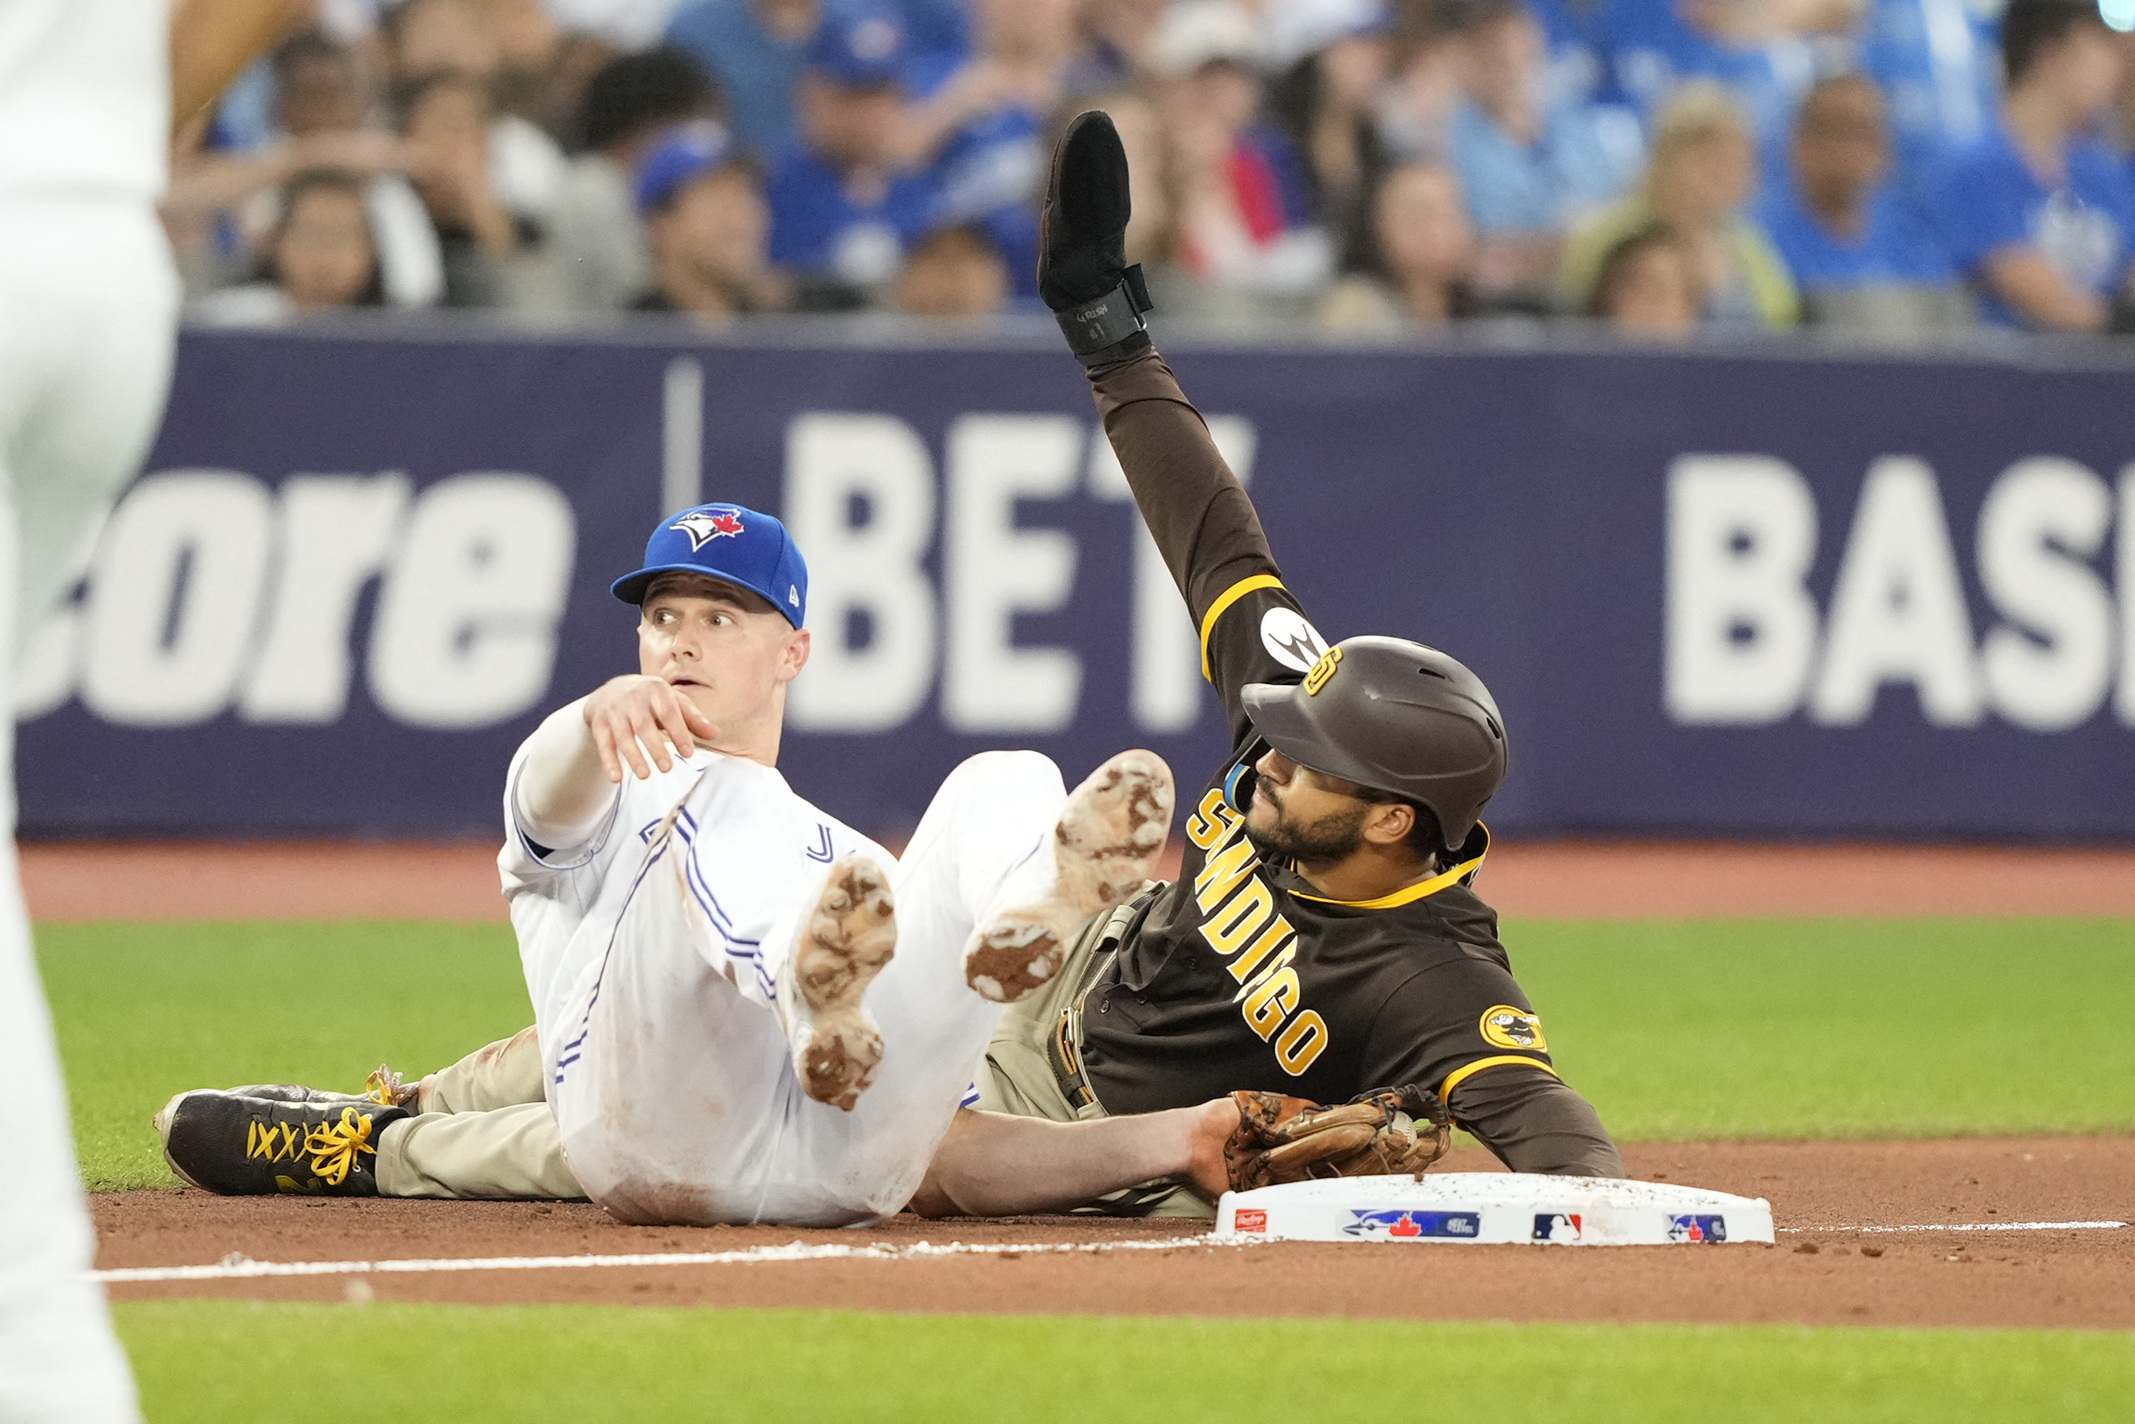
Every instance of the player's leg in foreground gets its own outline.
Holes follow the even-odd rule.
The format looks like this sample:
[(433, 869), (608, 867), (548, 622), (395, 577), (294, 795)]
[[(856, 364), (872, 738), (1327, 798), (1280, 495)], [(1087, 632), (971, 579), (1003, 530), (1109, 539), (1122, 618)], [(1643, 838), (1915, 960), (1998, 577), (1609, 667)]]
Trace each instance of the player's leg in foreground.
[(564, 1158), (555, 1122), (543, 1096), (543, 1070), (536, 1032), (528, 1027), (410, 1085), (382, 1064), (363, 1093), (340, 1093), (290, 1084), (251, 1085), (220, 1091), (198, 1090), (179, 1094), (153, 1116), (166, 1159), (180, 1178), (207, 1190), (243, 1195), (293, 1189), (324, 1194), (507, 1200), (578, 1199), (584, 1195)]
[[(592, 1197), (624, 1220), (845, 1224), (893, 1213), (908, 1201), (963, 1097), (999, 1009), (967, 988), (965, 956), (981, 926), (1012, 917), (1051, 923), (1070, 937), (1093, 891), (1062, 872), (1087, 868), (1080, 850), (1057, 851), (1064, 816), (1073, 831), (1098, 791), (1086, 787), (1070, 798), (1050, 761), (1031, 753), (988, 753), (964, 763), (946, 779), (889, 880), (897, 930), (894, 954), (864, 993), (882, 1051), (848, 1112), (808, 1099), (809, 1056), (781, 1021), (780, 999), (706, 967), (701, 902), (680, 887), (707, 882), (717, 904), (721, 870), (740, 848), (720, 844), (720, 824), (763, 826), (772, 808), (709, 784), (680, 808), (695, 829), (676, 874), (648, 873), (621, 924), (580, 1026), (551, 1048), (560, 1081), (552, 1091), (566, 1149)], [(761, 941), (790, 951), (763, 970), (776, 985), (799, 984), (826, 919), (874, 916), (876, 887), (863, 876), (859, 896), (829, 873), (812, 900)], [(820, 1043), (853, 1005), (847, 997), (798, 1016)], [(1169, 807), (1169, 779), (1152, 756), (1131, 753), (1136, 771), (1163, 787), (1145, 798)], [(1099, 790), (1116, 783), (1117, 760), (1093, 779)], [(688, 1130), (700, 1115), (717, 1122), (717, 1131)], [(1147, 857), (1131, 871), (1138, 886)]]
[[(16, 202), (0, 227), (0, 501), (0, 648), (9, 659), (64, 587), (117, 488), (138, 468), (160, 412), (168, 380), (176, 292), (166, 248), (151, 216), (123, 203)], [(136, 1417), (130, 1374), (109, 1326), (102, 1290), (87, 1277), (93, 1246), (50, 1023), (37, 978), (13, 851), (12, 718), (0, 726), (0, 830), (6, 845), (0, 871), (0, 1107), (0, 1367), (0, 1419), (129, 1420)], [(6, 705), (9, 677), (0, 669), (0, 706)]]

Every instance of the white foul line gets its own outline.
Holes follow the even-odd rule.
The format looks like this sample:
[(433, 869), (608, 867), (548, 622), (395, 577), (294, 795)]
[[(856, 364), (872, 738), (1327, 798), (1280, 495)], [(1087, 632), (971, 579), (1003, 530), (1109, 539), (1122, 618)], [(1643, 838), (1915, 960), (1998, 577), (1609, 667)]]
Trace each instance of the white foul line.
[[(972, 1255), (1075, 1254), (1271, 1244), (1263, 1238), (1211, 1233), (1194, 1237), (1132, 1239), (1099, 1243), (939, 1244), (920, 1242), (902, 1248), (880, 1243), (861, 1246), (801, 1243), (718, 1252), (591, 1255), (274, 1262), (257, 1261), (235, 1252), (215, 1264), (112, 1269), (90, 1272), (92, 1279), (107, 1285), (375, 1274), (417, 1274), (523, 1270), (667, 1267), (850, 1259), (889, 1260)], [(1849, 1232), (1868, 1233), (2095, 1230), (2126, 1228), (2127, 1221), (2092, 1221), (1797, 1227), (1778, 1228), (1781, 1233)]]
[(1118, 1250), (1163, 1250), (1250, 1242), (1204, 1234), (1193, 1237), (1073, 1244), (1049, 1243), (1013, 1244), (918, 1243), (902, 1248), (879, 1243), (863, 1246), (792, 1244), (721, 1252), (509, 1257), (276, 1262), (256, 1261), (236, 1253), (210, 1265), (110, 1269), (89, 1273), (103, 1284), (122, 1284), (370, 1274), (417, 1274), (478, 1271), (650, 1267), (850, 1259), (890, 1260), (948, 1256), (1094, 1253)]
[(1823, 1227), (1798, 1227), (1778, 1228), (1783, 1232), (1801, 1233), (1806, 1232), (1908, 1233), (1913, 1232), (1994, 1232), (2121, 1229), (2129, 1226), (2128, 1222), (2109, 1220), (2090, 1221), (1966, 1223), (1943, 1223), (1908, 1225), (1846, 1225)]

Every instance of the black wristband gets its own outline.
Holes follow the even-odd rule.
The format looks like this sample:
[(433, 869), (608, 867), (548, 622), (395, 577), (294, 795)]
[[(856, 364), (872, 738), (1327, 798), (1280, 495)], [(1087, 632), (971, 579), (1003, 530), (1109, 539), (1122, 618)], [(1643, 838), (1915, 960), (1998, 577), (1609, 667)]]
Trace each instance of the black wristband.
[(1105, 364), (1117, 358), (1123, 345), (1146, 330), (1142, 315), (1153, 308), (1139, 263), (1125, 268), (1118, 285), (1105, 295), (1066, 310), (1054, 313), (1073, 353), (1087, 365)]

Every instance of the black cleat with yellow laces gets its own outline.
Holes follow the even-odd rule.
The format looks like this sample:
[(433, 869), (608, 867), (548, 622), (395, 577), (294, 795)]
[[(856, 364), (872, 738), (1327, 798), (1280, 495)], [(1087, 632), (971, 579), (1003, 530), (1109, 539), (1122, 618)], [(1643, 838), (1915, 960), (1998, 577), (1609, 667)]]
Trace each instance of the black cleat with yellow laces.
[(375, 1165), (379, 1139), (386, 1126), (412, 1115), (406, 1109), (367, 1101), (294, 1101), (199, 1089), (177, 1095), (154, 1118), (168, 1163), (181, 1179), (203, 1190), (225, 1195), (294, 1194), (333, 1196), (376, 1196)]

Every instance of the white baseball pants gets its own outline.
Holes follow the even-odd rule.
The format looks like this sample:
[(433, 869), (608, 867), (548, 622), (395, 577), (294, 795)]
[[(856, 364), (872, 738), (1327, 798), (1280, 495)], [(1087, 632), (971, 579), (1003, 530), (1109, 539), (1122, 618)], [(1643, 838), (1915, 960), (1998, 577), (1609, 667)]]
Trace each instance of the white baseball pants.
[(49, 1016), (36, 972), (14, 851), (12, 656), (75, 575), (118, 490), (138, 469), (161, 418), (170, 377), (178, 291), (164, 235), (147, 205), (113, 199), (0, 197), (0, 645), (10, 656), (0, 667), (0, 974), (0, 1259), (0, 1421), (14, 1424), (98, 1424), (139, 1419), (130, 1371), (110, 1325), (103, 1293), (87, 1276), (94, 1247)]
[[(706, 966), (680, 875), (649, 872), (621, 917), (585, 1016), (579, 1056), (548, 1089), (570, 1166), (592, 1199), (623, 1220), (668, 1223), (768, 1222), (820, 1226), (860, 1223), (896, 1212), (908, 1202), (975, 1075), (1000, 1006), (981, 999), (964, 981), (963, 954), (974, 928), (989, 914), (1039, 900), (1054, 887), (1052, 834), (1067, 796), (1056, 766), (1036, 752), (990, 752), (967, 760), (945, 780), (892, 873), (898, 931), (896, 955), (863, 1000), (880, 1025), (886, 1051), (873, 1084), (850, 1113), (807, 1099), (790, 1064), (788, 1037), (779, 1017), (748, 975), (728, 977)], [(768, 825), (776, 807), (719, 803), (722, 795), (768, 798), (781, 793), (770, 778), (739, 779), (724, 790), (711, 778), (685, 802), (698, 827), (690, 846), (670, 845), (716, 880), (734, 849), (719, 845), (720, 824)], [(794, 928), (824, 881), (821, 867), (809, 880), (796, 880), (784, 919), (761, 936), (769, 979), (775, 983)], [(548, 1026), (577, 1016), (543, 1013), (543, 1050), (552, 1066), (567, 1048), (550, 1040)]]

